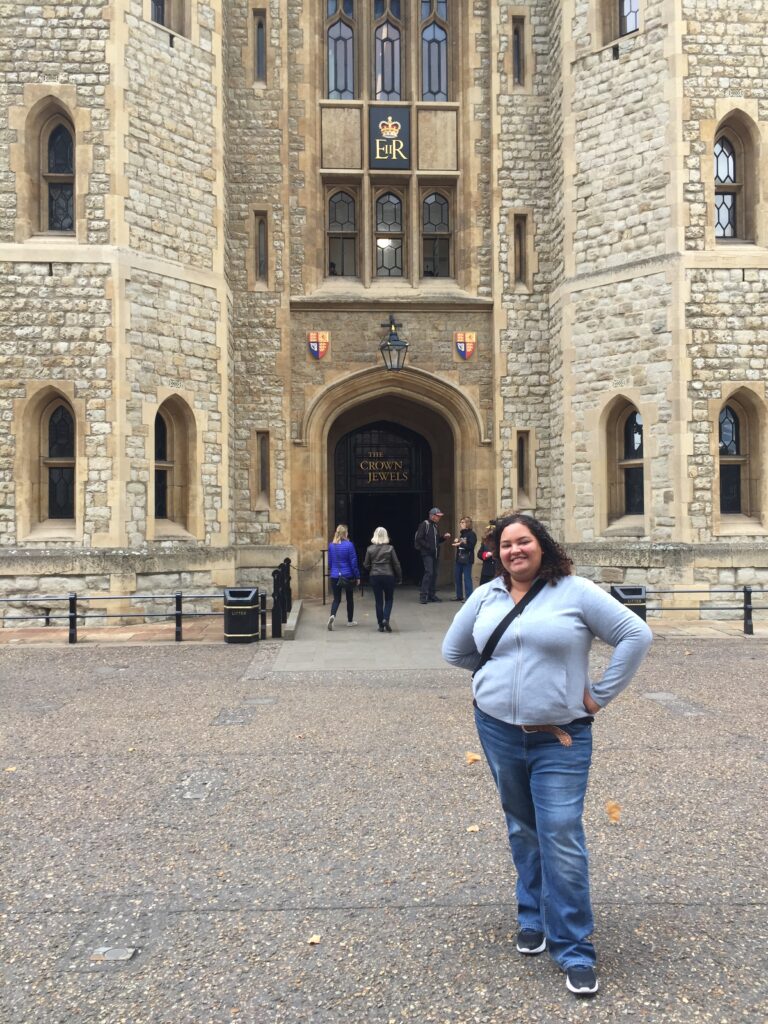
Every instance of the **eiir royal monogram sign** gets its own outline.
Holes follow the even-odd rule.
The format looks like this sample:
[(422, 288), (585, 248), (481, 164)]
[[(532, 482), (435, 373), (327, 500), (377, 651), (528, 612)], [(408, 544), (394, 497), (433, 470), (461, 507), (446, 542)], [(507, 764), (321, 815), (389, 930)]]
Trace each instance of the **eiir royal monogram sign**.
[(410, 111), (407, 107), (387, 106), (371, 106), (369, 113), (369, 163), (371, 168), (381, 169), (402, 170), (411, 169), (410, 123)]

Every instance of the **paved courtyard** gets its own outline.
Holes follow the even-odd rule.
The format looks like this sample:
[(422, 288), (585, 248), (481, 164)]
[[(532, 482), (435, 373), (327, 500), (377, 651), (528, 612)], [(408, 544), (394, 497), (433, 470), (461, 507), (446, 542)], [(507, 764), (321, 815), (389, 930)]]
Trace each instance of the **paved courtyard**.
[[(594, 765), (587, 810), (602, 991), (593, 1002), (579, 1002), (566, 992), (562, 976), (546, 957), (522, 959), (514, 950), (513, 877), (495, 794), (484, 763), (467, 763), (466, 753), (480, 749), (472, 725), (468, 674), (443, 666), (438, 649), (455, 604), (419, 606), (414, 592), (397, 593), (392, 635), (377, 634), (370, 595), (358, 603), (358, 627), (326, 631), (327, 607), (306, 605), (296, 641), (237, 646), (217, 642), (139, 643), (140, 629), (111, 642), (3, 644), (0, 648), (2, 828), (0, 869), (0, 1020), (17, 1024), (213, 1024), (485, 1022), (765, 1022), (768, 1003), (768, 876), (766, 865), (768, 646), (765, 637), (663, 628), (635, 684), (596, 722)], [(608, 800), (621, 806), (618, 824), (605, 811)]]

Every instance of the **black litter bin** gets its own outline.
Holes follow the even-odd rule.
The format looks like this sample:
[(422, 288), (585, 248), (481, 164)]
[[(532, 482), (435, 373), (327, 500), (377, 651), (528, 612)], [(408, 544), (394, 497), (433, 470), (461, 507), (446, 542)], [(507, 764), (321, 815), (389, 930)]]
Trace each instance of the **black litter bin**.
[(610, 591), (611, 595), (629, 608), (644, 621), (646, 621), (646, 587), (638, 585), (622, 585), (620, 586), (611, 586)]
[(226, 643), (251, 643), (259, 640), (259, 609), (258, 588), (227, 588), (224, 592), (224, 635)]

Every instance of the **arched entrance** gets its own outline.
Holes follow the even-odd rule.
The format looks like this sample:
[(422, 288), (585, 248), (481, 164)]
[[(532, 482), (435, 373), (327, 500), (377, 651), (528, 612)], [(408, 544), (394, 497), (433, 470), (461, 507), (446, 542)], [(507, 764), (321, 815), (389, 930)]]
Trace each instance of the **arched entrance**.
[[(327, 458), (333, 484), (328, 493), (329, 536), (338, 522), (346, 523), (361, 558), (364, 554), (376, 526), (384, 526), (390, 535), (403, 569), (405, 582), (416, 583), (420, 580), (423, 569), (420, 557), (413, 547), (414, 532), (432, 505), (439, 505), (445, 513), (445, 528), (453, 533), (456, 486), (453, 432), (450, 425), (438, 411), (402, 395), (375, 396), (342, 413), (329, 430)], [(441, 577), (447, 579), (451, 573), (450, 559), (444, 556)]]
[(402, 565), (404, 582), (418, 583), (422, 569), (422, 562), (412, 543), (415, 527), (432, 503), (432, 452), (428, 441), (420, 434), (400, 424), (386, 421), (376, 421), (350, 431), (336, 443), (334, 457), (335, 509), (334, 521), (348, 523), (351, 538), (362, 558), (376, 527), (385, 526)]
[[(352, 526), (359, 553), (364, 554), (374, 526), (384, 525), (396, 540), (397, 550), (412, 579), (421, 575), (413, 557), (413, 536), (419, 522), (433, 504), (445, 511), (444, 528), (452, 533), (458, 528), (458, 517), (464, 513), (482, 516), (495, 507), (495, 469), (492, 446), (471, 396), (432, 374), (413, 367), (394, 374), (381, 369), (370, 369), (342, 377), (316, 395), (302, 415), (294, 442), (292, 500), (293, 534), (299, 557), (299, 579), (303, 596), (318, 596), (323, 582), (315, 570), (339, 520)], [(385, 439), (369, 432), (385, 430), (389, 444), (405, 446), (419, 466), (414, 486), (406, 493), (403, 481), (375, 481), (399, 486), (382, 487), (375, 498), (363, 487), (350, 484), (349, 461), (364, 445), (366, 430), (371, 441)], [(452, 577), (451, 551), (441, 559), (440, 580), (443, 585)], [(346, 468), (337, 479), (337, 449), (340, 445)], [(382, 467), (371, 472), (397, 472)]]

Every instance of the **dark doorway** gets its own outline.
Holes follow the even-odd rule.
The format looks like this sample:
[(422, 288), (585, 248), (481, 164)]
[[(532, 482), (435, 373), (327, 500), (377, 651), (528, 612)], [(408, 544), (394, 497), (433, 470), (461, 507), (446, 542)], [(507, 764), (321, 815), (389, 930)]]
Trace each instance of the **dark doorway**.
[(419, 523), (432, 503), (432, 459), (430, 446), (421, 435), (401, 425), (386, 421), (379, 421), (345, 434), (335, 448), (335, 505), (336, 523), (346, 522), (360, 559), (364, 556), (375, 527), (382, 526), (387, 529), (403, 569), (404, 583), (418, 583), (423, 571), (420, 557), (413, 547), (413, 536)]

